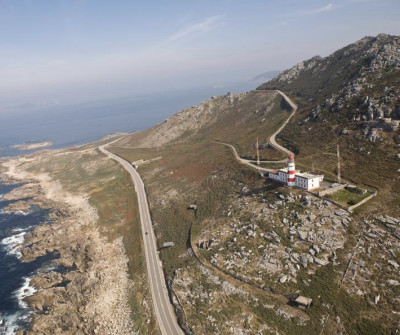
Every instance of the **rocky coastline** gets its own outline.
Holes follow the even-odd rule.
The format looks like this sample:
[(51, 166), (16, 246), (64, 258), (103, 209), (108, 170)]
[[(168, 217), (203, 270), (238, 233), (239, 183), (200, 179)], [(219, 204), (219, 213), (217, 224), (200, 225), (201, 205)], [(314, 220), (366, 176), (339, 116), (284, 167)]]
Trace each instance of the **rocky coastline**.
[(31, 143), (19, 144), (11, 146), (12, 148), (17, 149), (21, 151), (30, 151), (36, 149), (40, 149), (48, 147), (53, 145), (54, 143), (50, 141), (43, 141), (45, 142), (35, 143)]
[(121, 237), (111, 241), (101, 235), (97, 226), (98, 215), (96, 208), (91, 205), (84, 194), (72, 194), (64, 190), (60, 183), (46, 174), (34, 174), (21, 169), (20, 164), (29, 158), (21, 157), (1, 162), (3, 181), (23, 184), (4, 196), (5, 200), (17, 201), (6, 209), (11, 212), (28, 212), (36, 206), (50, 210), (49, 222), (39, 226), (26, 235), (21, 251), (22, 261), (29, 262), (49, 253), (55, 254), (53, 271), (38, 274), (30, 283), (37, 291), (25, 299), (32, 311), (31, 329), (17, 332), (18, 335), (56, 334), (133, 334), (129, 300), (129, 293), (133, 284), (128, 275), (128, 260)]

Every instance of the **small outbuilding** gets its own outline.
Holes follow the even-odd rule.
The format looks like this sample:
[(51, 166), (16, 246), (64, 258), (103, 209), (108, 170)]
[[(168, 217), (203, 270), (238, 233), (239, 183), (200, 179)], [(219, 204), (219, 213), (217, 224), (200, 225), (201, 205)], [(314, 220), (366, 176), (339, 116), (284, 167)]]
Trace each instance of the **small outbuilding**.
[(295, 299), (295, 303), (301, 308), (306, 309), (311, 306), (311, 305), (313, 301), (311, 298), (308, 298), (303, 296), (299, 296)]

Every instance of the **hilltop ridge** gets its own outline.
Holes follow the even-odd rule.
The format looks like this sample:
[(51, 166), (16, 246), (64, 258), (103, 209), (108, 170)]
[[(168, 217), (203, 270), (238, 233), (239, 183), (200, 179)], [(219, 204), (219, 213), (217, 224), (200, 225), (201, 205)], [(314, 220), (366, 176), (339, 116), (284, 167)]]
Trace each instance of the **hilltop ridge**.
[[(256, 89), (280, 89), (300, 99), (306, 113), (304, 122), (317, 119), (324, 120), (335, 118), (336, 113), (344, 114), (348, 120), (361, 121), (369, 121), (381, 118), (391, 118), (395, 120), (400, 120), (400, 36), (394, 36), (380, 33), (377, 37), (366, 37), (335, 52), (324, 58), (317, 56), (299, 63), (290, 69), (283, 72), (268, 82), (261, 85)], [(387, 128), (392, 127), (396, 128), (396, 124), (390, 124)]]
[[(278, 139), (296, 153), (298, 161), (310, 164), (311, 160), (322, 169), (335, 171), (336, 162), (325, 155), (336, 152), (336, 145), (340, 144), (342, 155), (342, 174), (354, 183), (362, 183), (385, 191), (392, 190), (390, 200), (392, 205), (386, 209), (396, 213), (398, 206), (398, 170), (400, 155), (400, 37), (381, 33), (375, 37), (366, 37), (340, 49), (325, 58), (317, 56), (304, 61), (285, 71), (270, 81), (259, 86), (257, 90), (280, 89), (297, 102), (299, 108), (291, 124), (283, 130)], [(320, 159), (316, 156), (318, 152), (323, 155)]]
[(272, 149), (267, 150), (268, 138), (272, 130), (278, 129), (280, 125), (288, 116), (291, 108), (277, 92), (272, 90), (260, 91), (255, 90), (247, 93), (234, 94), (230, 92), (222, 96), (215, 96), (195, 106), (182, 110), (155, 126), (145, 131), (127, 136), (119, 142), (119, 146), (129, 146), (137, 148), (160, 148), (167, 145), (171, 145), (191, 141), (215, 141), (228, 142), (237, 146), (240, 155), (248, 157), (255, 155), (255, 144), (257, 137), (265, 147), (261, 156), (267, 158), (267, 151), (275, 158), (282, 158), (280, 152)]

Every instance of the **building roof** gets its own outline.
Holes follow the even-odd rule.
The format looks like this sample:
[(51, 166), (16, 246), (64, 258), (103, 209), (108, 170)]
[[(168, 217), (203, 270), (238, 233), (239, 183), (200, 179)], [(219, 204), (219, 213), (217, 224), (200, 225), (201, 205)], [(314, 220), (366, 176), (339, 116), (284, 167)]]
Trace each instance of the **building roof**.
[(304, 306), (309, 306), (312, 302), (313, 300), (310, 298), (309, 298), (302, 296), (298, 296), (295, 301), (297, 303)]
[(307, 173), (296, 173), (296, 177), (299, 177), (307, 179), (313, 179), (317, 178), (322, 177), (322, 175)]
[(288, 173), (287, 168), (284, 168), (280, 169), (270, 170), (270, 173), (278, 174), (280, 172)]

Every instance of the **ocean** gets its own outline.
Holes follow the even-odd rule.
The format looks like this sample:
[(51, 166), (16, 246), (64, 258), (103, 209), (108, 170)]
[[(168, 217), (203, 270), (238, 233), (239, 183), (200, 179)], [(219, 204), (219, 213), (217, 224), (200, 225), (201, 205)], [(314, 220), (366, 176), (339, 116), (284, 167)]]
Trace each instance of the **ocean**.
[[(246, 83), (227, 88), (207, 88), (108, 100), (79, 104), (28, 109), (14, 114), (0, 112), (0, 157), (21, 155), (35, 151), (23, 152), (11, 146), (22, 144), (49, 141), (53, 142), (53, 146), (48, 148), (64, 148), (98, 140), (104, 136), (118, 132), (133, 132), (149, 128), (164, 120), (180, 110), (197, 104), (215, 95), (224, 95), (229, 90), (235, 93), (248, 91), (253, 88), (251, 83)], [(16, 330), (29, 328), (31, 312), (23, 298), (34, 293), (34, 288), (29, 286), (30, 279), (39, 273), (47, 272), (55, 269), (51, 263), (54, 255), (46, 255), (32, 262), (25, 263), (20, 260), (20, 247), (24, 240), (24, 235), (30, 231), (36, 226), (47, 221), (48, 212), (38, 207), (33, 208), (27, 213), (22, 212), (8, 213), (2, 210), (11, 202), (3, 201), (2, 196), (19, 185), (8, 185), (2, 182), (0, 177), (0, 335), (9, 335), (14, 334)]]
[(55, 144), (48, 148), (65, 148), (98, 140), (104, 136), (118, 132), (133, 132), (149, 128), (164, 120), (182, 109), (198, 104), (212, 96), (226, 94), (228, 90), (237, 93), (250, 90), (254, 84), (244, 83), (227, 88), (219, 87), (209, 87), (197, 89), (144, 95), (135, 97), (126, 97), (85, 103), (60, 106), (56, 105), (32, 109), (27, 108), (16, 113), (3, 113), (0, 108), (0, 156), (13, 156), (28, 153), (11, 147), (15, 145), (48, 141)]
[(14, 334), (16, 330), (28, 328), (30, 321), (30, 311), (26, 303), (23, 299), (35, 292), (34, 288), (29, 285), (30, 279), (39, 273), (50, 271), (52, 267), (51, 261), (54, 255), (46, 255), (32, 262), (26, 263), (20, 260), (21, 254), (20, 250), (25, 234), (34, 229), (35, 226), (46, 221), (48, 212), (37, 207), (33, 208), (28, 212), (19, 211), (14, 213), (10, 213), (4, 210), (6, 206), (15, 201), (3, 201), (2, 196), (20, 185), (8, 185), (0, 182), (0, 335), (9, 335)]

